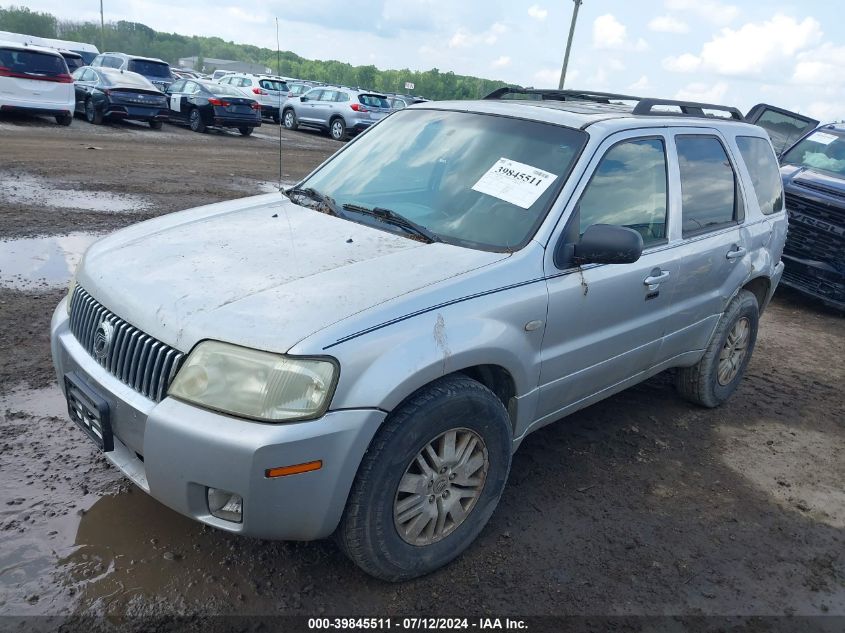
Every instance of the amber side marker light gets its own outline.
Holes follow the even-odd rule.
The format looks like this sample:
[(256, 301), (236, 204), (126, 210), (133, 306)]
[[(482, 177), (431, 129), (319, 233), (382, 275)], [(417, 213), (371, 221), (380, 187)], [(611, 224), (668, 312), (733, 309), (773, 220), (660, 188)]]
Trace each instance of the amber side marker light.
[(309, 472), (321, 469), (323, 464), (322, 459), (295, 465), (273, 468), (265, 470), (265, 477), (269, 478), (273, 478)]

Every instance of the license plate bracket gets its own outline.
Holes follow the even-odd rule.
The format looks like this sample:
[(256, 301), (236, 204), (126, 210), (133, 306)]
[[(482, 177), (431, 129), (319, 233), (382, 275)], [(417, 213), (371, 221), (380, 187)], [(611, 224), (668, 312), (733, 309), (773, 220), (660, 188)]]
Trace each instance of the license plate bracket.
[(64, 376), (66, 397), (68, 406), (68, 413), (71, 420), (77, 424), (102, 451), (107, 452), (114, 450), (114, 443), (112, 430), (109, 418), (109, 404), (79, 376), (73, 371)]

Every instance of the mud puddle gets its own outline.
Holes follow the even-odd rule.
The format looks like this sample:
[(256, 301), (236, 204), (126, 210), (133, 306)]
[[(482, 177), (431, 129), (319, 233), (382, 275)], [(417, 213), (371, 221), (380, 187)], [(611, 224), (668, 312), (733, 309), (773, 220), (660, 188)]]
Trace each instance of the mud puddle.
[(114, 213), (136, 212), (145, 210), (150, 206), (149, 202), (140, 196), (115, 194), (110, 192), (71, 189), (49, 180), (24, 173), (0, 172), (0, 203), (17, 204), (31, 206), (46, 206), (51, 208)]
[(87, 248), (103, 235), (84, 232), (79, 232), (66, 235), (5, 240), (0, 241), (0, 286), (21, 290), (44, 289), (66, 286), (73, 274), (79, 261)]

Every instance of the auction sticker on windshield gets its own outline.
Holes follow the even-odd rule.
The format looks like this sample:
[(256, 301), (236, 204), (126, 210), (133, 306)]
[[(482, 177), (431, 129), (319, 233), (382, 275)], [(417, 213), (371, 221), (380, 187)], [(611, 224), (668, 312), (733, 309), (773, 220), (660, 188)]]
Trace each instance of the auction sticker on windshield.
[(808, 140), (816, 142), (821, 144), (828, 145), (839, 138), (835, 135), (822, 132), (815, 132), (808, 137)]
[(530, 208), (539, 197), (545, 192), (555, 179), (556, 175), (538, 168), (502, 157), (473, 185), (472, 189), (481, 193), (490, 195), (525, 209)]

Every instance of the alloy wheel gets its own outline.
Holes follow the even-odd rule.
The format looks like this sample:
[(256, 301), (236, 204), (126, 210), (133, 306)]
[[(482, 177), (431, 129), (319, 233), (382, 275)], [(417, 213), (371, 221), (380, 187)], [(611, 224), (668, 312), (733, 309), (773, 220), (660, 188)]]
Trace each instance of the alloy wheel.
[(742, 317), (736, 322), (728, 335), (719, 357), (718, 372), (718, 380), (720, 385), (726, 385), (735, 379), (742, 365), (747, 353), (751, 329), (750, 323), (747, 317)]

